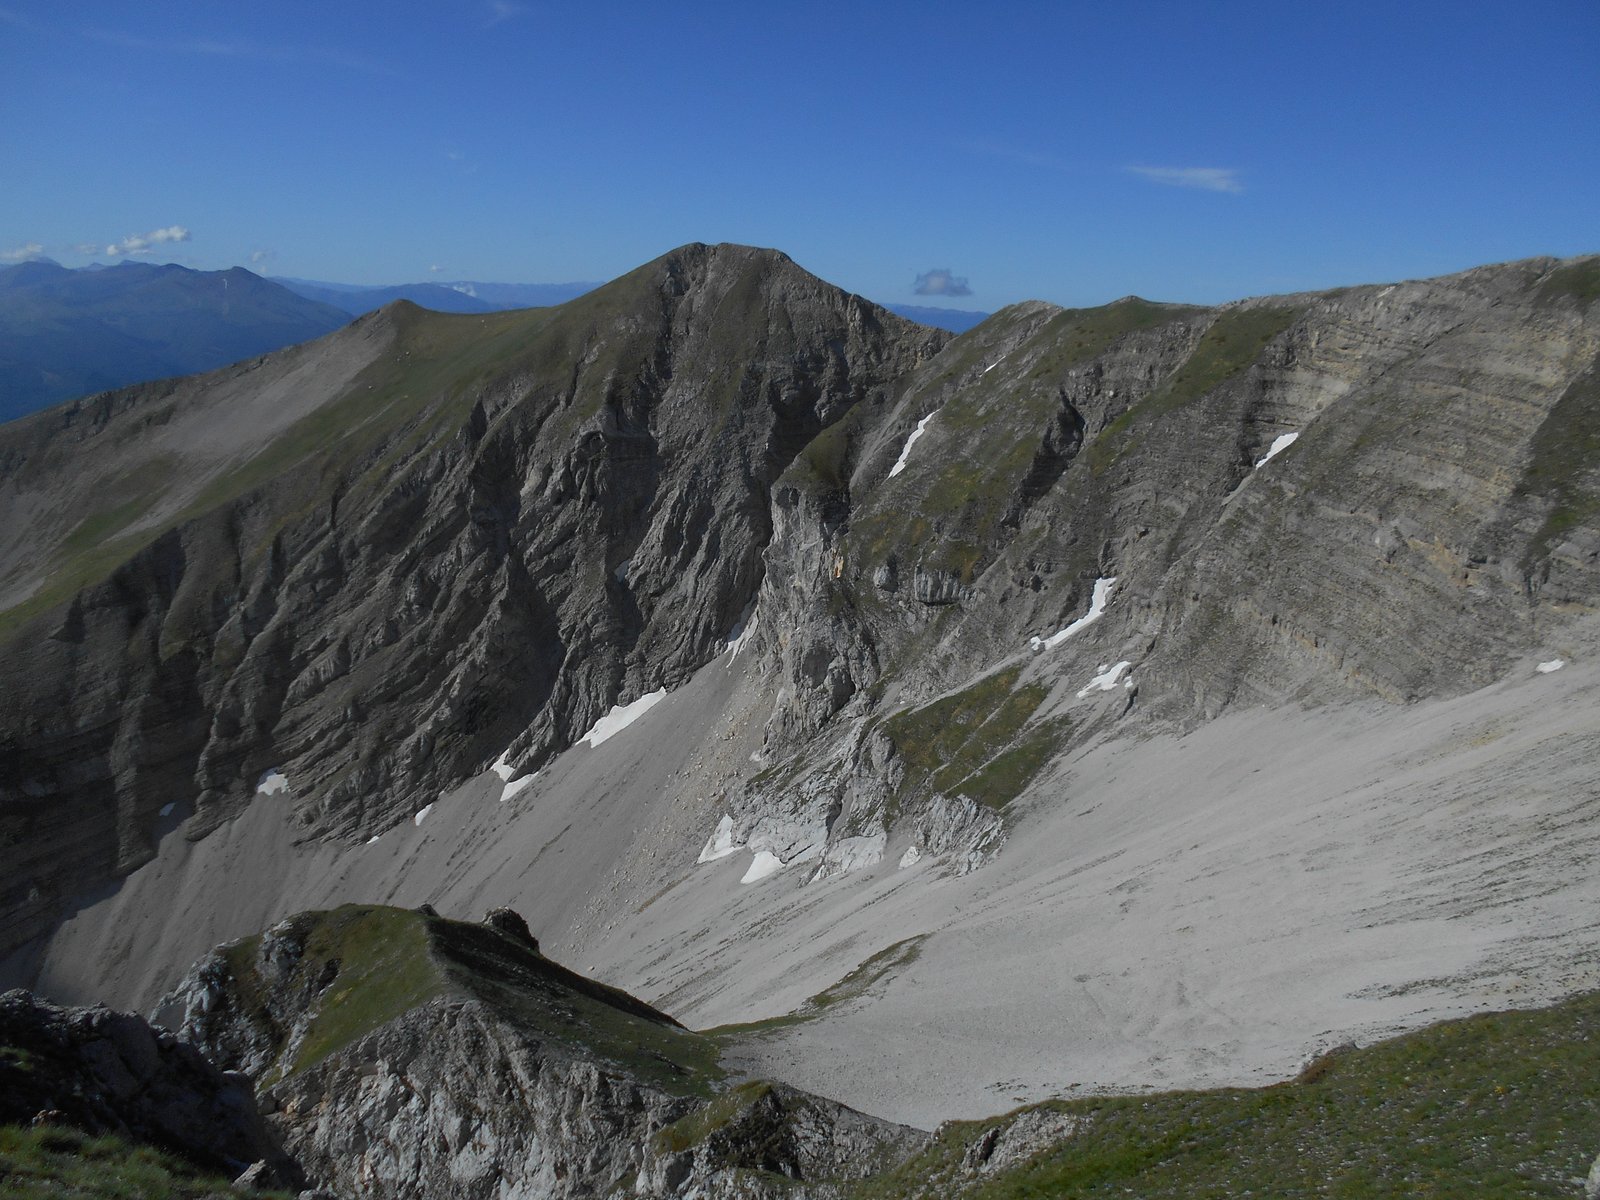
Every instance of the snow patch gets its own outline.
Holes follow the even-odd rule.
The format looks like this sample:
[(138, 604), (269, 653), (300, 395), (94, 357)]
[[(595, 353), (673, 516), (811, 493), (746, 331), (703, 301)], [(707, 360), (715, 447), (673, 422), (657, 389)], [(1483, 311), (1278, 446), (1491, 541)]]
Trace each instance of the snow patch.
[(420, 827), (424, 821), (435, 807), (435, 803), (430, 803), (414, 814), (413, 820), (415, 825)]
[(1540, 673), (1548, 674), (1562, 669), (1566, 664), (1566, 660), (1559, 658), (1539, 663), (1535, 669)]
[[(1131, 667), (1131, 661), (1124, 660), (1108, 667), (1102, 665), (1098, 674), (1083, 688), (1077, 694), (1078, 699), (1084, 698), (1094, 691), (1109, 691), (1114, 688), (1124, 672)], [(1127, 686), (1131, 686), (1131, 675), (1129, 681)]]
[(756, 631), (758, 626), (758, 616), (754, 611), (754, 601), (744, 611), (726, 639), (726, 645), (729, 650), (728, 665), (732, 664), (745, 644)]
[(920, 420), (908, 437), (897, 460), (888, 473), (888, 478), (893, 478), (905, 469), (912, 448), (916, 442), (923, 434), (926, 427), (935, 414), (930, 412)]
[(164, 818), (171, 816), (176, 806), (176, 802), (170, 802), (159, 809), (159, 815)]
[(367, 845), (372, 845), (377, 843), (381, 839), (381, 834), (375, 834), (367, 840)]
[(701, 864), (717, 860), (737, 852), (743, 847), (735, 841), (733, 835), (733, 821), (730, 815), (725, 814), (721, 819), (714, 833), (708, 840), (696, 861)]
[(499, 802), (504, 803), (520, 793), (533, 783), (540, 773), (536, 771), (513, 782), (507, 782), (503, 788), (499, 798)]
[(579, 744), (586, 742), (592, 747), (597, 747), (635, 722), (668, 695), (666, 689), (662, 688), (643, 696), (627, 705), (616, 705), (604, 716), (599, 719), (583, 738), (579, 739)]
[(766, 878), (781, 870), (785, 864), (776, 855), (764, 850), (756, 853), (750, 866), (739, 882), (745, 884), (756, 882)]
[(1009, 355), (1002, 355), (1001, 357), (985, 367), (980, 374), (985, 375), (1006, 360)]
[(921, 860), (922, 854), (918, 846), (913, 845), (905, 851), (898, 863), (898, 869), (904, 869), (913, 866)]
[(1274, 439), (1265, 455), (1254, 463), (1254, 469), (1258, 470), (1264, 465), (1296, 441), (1299, 436), (1298, 430), (1280, 435)]
[(621, 562), (613, 573), (615, 580), (621, 584), (627, 585), (631, 568), (631, 559)]
[(508, 747), (491, 766), (490, 770), (498, 776), (503, 783), (509, 781), (515, 773), (516, 769), (508, 760), (511, 748)]
[(1055, 647), (1099, 619), (1105, 610), (1116, 582), (1116, 577), (1102, 577), (1097, 579), (1093, 587), (1090, 607), (1087, 613), (1059, 631), (1042, 640), (1035, 638), (1030, 641), (1030, 647), (1036, 651)]
[(290, 785), (287, 777), (276, 768), (271, 768), (258, 779), (257, 794), (274, 795), (288, 790)]

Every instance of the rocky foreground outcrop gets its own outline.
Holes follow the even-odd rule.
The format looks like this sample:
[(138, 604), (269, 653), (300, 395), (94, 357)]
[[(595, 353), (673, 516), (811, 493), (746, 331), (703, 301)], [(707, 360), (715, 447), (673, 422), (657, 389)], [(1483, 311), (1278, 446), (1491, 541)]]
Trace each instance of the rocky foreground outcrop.
[(61, 1008), (16, 989), (0, 996), (0, 1125), (48, 1124), (74, 1127), (93, 1134), (117, 1134), (133, 1142), (156, 1146), (229, 1179), (248, 1173), (258, 1186), (297, 1189), (305, 1182), (300, 1168), (283, 1150), (258, 1113), (250, 1083), (240, 1075), (222, 1072), (191, 1045), (133, 1015), (102, 1008)]
[(641, 1196), (822, 1196), (901, 1159), (924, 1144), (927, 1136), (778, 1084), (733, 1084), (720, 1069), (716, 1044), (626, 994), (584, 978), (545, 958), (503, 910), (479, 926), (404, 910), (353, 906), (326, 913), (305, 913), (204, 959), (157, 1012), (218, 1061), (253, 1078), (270, 1125), (310, 1174), (344, 1194), (385, 1198)]

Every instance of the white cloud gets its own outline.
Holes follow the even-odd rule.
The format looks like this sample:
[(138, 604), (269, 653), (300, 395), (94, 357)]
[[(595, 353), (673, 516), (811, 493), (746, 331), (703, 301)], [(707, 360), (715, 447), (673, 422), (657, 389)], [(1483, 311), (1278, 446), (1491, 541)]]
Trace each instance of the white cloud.
[(191, 240), (190, 230), (182, 226), (174, 225), (139, 235), (130, 235), (124, 238), (118, 243), (106, 245), (105, 254), (114, 257), (121, 255), (138, 255), (151, 253), (157, 245), (168, 243), (185, 242)]
[(526, 11), (525, 6), (512, 0), (488, 0), (486, 5), (489, 15), (486, 27), (492, 27), (520, 15)]
[(440, 273), (444, 268), (440, 265), (434, 264), (429, 267), (430, 273)]
[(42, 256), (44, 249), (42, 245), (36, 242), (29, 242), (23, 245), (0, 253), (0, 261), (13, 262), (21, 262)]
[(1229, 168), (1199, 167), (1159, 167), (1131, 166), (1127, 170), (1150, 181), (1167, 186), (1189, 188), (1234, 194), (1242, 193), (1244, 189), (1236, 170)]
[(251, 252), (249, 261), (253, 264), (259, 264), (269, 261), (275, 257), (275, 251), (264, 249), (258, 249)]
[(934, 268), (917, 276), (913, 289), (914, 293), (918, 295), (966, 296), (973, 294), (966, 278), (955, 276), (949, 268)]

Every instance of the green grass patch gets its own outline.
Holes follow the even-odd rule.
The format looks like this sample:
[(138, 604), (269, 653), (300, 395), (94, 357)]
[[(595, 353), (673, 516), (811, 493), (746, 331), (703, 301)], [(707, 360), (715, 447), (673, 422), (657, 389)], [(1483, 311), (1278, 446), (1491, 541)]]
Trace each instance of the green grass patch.
[(680, 1153), (702, 1143), (710, 1136), (734, 1123), (773, 1091), (773, 1085), (765, 1081), (751, 1081), (739, 1085), (719, 1095), (708, 1104), (658, 1131), (654, 1137), (657, 1152)]
[[(200, 1170), (183, 1158), (113, 1136), (93, 1136), (74, 1128), (48, 1125), (35, 1127), (0, 1126), (0, 1196), (12, 1200), (73, 1200), (92, 1197), (98, 1200), (198, 1200), (203, 1197), (232, 1194), (230, 1181)], [(254, 1194), (275, 1197), (293, 1196), (283, 1192), (262, 1192)]]
[(1010, 802), (1051, 754), (1060, 732), (1054, 722), (1021, 738), (1023, 727), (1049, 693), (1041, 683), (1017, 687), (1021, 667), (1013, 667), (986, 677), (961, 691), (918, 708), (901, 711), (886, 719), (881, 726), (907, 768), (896, 800), (902, 808), (907, 797), (925, 791), (965, 796), (998, 810)]
[(1447, 1023), (1359, 1050), (1346, 1050), (1317, 1061), (1298, 1081), (1262, 1089), (1232, 1089), (1058, 1102), (1044, 1106), (1079, 1119), (1078, 1129), (1019, 1167), (978, 1178), (961, 1161), (990, 1130), (1008, 1125), (1014, 1116), (948, 1125), (926, 1152), (856, 1190), (860, 1200), (918, 1195), (960, 1196), (999, 1200), (1137, 1195), (1148, 1199), (1217, 1200), (1241, 1196), (1358, 1198), (1473, 1197), (1477, 1200), (1575, 1196), (1596, 1152), (1594, 1132), (1600, 1125), (1600, 995), (1592, 994), (1550, 1009), (1488, 1015)]
[(1571, 301), (1581, 307), (1586, 307), (1600, 297), (1600, 257), (1592, 257), (1556, 269), (1539, 284), (1534, 293), (1535, 303), (1547, 306)]
[(1546, 517), (1524, 552), (1522, 565), (1525, 572), (1549, 555), (1550, 549), (1573, 529), (1600, 521), (1600, 402), (1600, 357), (1563, 392), (1533, 437), (1529, 464), (1516, 490), (1519, 495), (1541, 499), (1549, 505)]
[(1137, 445), (1140, 431), (1160, 416), (1181, 409), (1245, 370), (1255, 362), (1270, 341), (1289, 327), (1302, 311), (1295, 307), (1258, 307), (1226, 311), (1205, 331), (1187, 361), (1154, 390), (1107, 425), (1088, 447), (1090, 467), (1097, 475)]
[(305, 1070), (444, 991), (446, 980), (432, 958), (424, 918), (415, 912), (393, 908), (349, 905), (327, 914), (312, 930), (296, 974), (319, 971), (331, 960), (338, 960), (338, 974), (320, 998), (316, 1013), (287, 1073)]
[(704, 1031), (706, 1036), (722, 1043), (772, 1032), (814, 1020), (832, 1009), (860, 999), (868, 994), (869, 990), (883, 979), (915, 962), (928, 935), (919, 934), (896, 942), (870, 956), (835, 983), (814, 994), (792, 1012), (756, 1021), (723, 1025)]

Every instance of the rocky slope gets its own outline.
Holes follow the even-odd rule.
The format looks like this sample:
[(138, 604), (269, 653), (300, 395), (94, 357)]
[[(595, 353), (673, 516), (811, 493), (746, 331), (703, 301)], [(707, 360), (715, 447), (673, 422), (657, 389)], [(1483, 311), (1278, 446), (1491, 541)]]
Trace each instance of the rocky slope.
[(254, 1078), (272, 1126), (308, 1171), (342, 1194), (381, 1197), (834, 1195), (837, 1185), (894, 1164), (925, 1144), (924, 1136), (777, 1084), (729, 1085), (719, 1065), (716, 1045), (641, 1002), (568, 971), (542, 955), (522, 919), (504, 908), (477, 926), (399, 909), (352, 907), (296, 917), (207, 957), (162, 1005), (157, 1017), (178, 1026), (215, 1059)]
[(417, 811), (517, 741), (515, 760), (533, 765), (578, 738), (614, 705), (679, 682), (723, 641), (760, 587), (772, 482), (816, 433), (856, 406), (876, 407), (944, 339), (814, 280), (777, 253), (700, 245), (673, 254), (560, 309), (457, 318), (395, 305), (322, 342), (210, 377), (112, 395), (44, 413), (0, 431), (0, 497), (11, 516), (0, 568), (10, 599), (0, 725), (0, 818), (5, 859), (0, 948), (47, 929), (69, 893), (146, 860), (162, 813), (181, 805), (199, 835), (237, 811), (273, 771), (286, 781), (307, 836), (365, 836)]
[[(584, 964), (707, 1024), (795, 1011), (897, 944), (923, 947), (860, 997), (752, 1037), (739, 1053), (792, 1083), (849, 1078), (852, 1099), (926, 1124), (999, 1095), (1048, 1095), (1089, 1054), (1102, 1084), (1281, 1073), (1322, 1030), (1383, 1026), (1586, 985), (1592, 922), (1594, 649), (1600, 577), (1599, 259), (1533, 260), (1432, 280), (1193, 308), (1127, 300), (1089, 311), (1020, 304), (954, 340), (900, 323), (767, 252), (692, 246), (553, 312), (448, 319), (390, 308), (318, 344), (235, 371), (59, 410), (0, 432), (9, 610), (0, 731), (6, 946), (44, 932), (14, 969), (87, 990), (92, 969), (142, 998), (199, 948), (314, 904), (390, 899), (466, 914), (513, 900)], [(975, 1081), (967, 1088), (905, 1038), (910, 1016), (931, 1020)], [(986, 995), (980, 975), (1000, 969), (1038, 985), (1039, 995)], [(1238, 981), (1259, 981), (1292, 1016), (1254, 1011)], [(1044, 1021), (1083, 1040), (1043, 1053), (1027, 1041)], [(182, 824), (116, 893), (90, 887), (137, 865)]]

